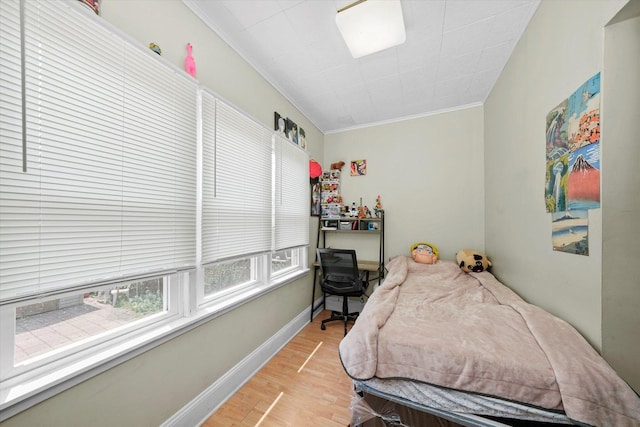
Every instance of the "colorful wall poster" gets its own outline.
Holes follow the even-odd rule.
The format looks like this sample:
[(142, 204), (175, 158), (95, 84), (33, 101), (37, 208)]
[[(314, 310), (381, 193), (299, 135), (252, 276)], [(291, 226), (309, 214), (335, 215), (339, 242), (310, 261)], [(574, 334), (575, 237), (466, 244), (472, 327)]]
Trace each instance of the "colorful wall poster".
[(546, 211), (550, 213), (557, 212), (562, 212), (567, 210), (567, 187), (569, 167), (568, 168), (569, 157), (568, 152), (560, 157), (552, 160), (547, 159), (546, 182), (545, 191)]
[(589, 255), (588, 234), (588, 210), (600, 208), (600, 72), (583, 84), (566, 99), (548, 113), (546, 117), (546, 151), (545, 204), (547, 212), (552, 213), (552, 244), (555, 251), (584, 255)]
[(579, 148), (569, 153), (568, 162), (569, 176), (568, 176), (566, 192), (567, 196), (567, 209), (570, 211), (595, 209), (600, 207), (600, 143), (596, 142)]
[(550, 111), (546, 118), (546, 155), (547, 163), (545, 193), (546, 212), (558, 212), (567, 210), (567, 201), (568, 157), (569, 150), (568, 145), (568, 99), (566, 99), (556, 107)]
[(550, 111), (546, 118), (546, 151), (547, 159), (549, 160), (558, 158), (564, 155), (569, 151), (568, 144), (568, 116), (569, 110), (568, 103), (568, 99), (566, 99), (561, 103), (557, 107)]
[(600, 72), (582, 85), (571, 95), (548, 113), (546, 119), (546, 164), (545, 203), (547, 212), (558, 212), (600, 208)]
[(568, 209), (595, 209), (600, 207), (600, 74), (598, 73), (584, 84), (569, 97), (568, 139), (569, 155), (569, 175), (567, 186)]
[(553, 250), (568, 253), (589, 256), (588, 233), (588, 211), (582, 209), (581, 211), (561, 212), (557, 212), (552, 214), (553, 221), (552, 226), (552, 236)]

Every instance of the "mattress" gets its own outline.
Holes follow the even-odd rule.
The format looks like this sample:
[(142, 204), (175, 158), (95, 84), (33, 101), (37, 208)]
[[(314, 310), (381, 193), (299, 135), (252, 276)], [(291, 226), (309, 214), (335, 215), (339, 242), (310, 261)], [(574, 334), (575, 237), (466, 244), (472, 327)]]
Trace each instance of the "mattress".
[[(552, 411), (498, 398), (459, 391), (417, 382), (394, 379), (380, 379), (375, 378), (365, 381), (354, 381), (354, 388), (357, 393), (373, 395), (409, 408), (428, 413), (460, 425), (477, 426), (500, 426), (509, 425), (497, 419), (522, 420), (532, 422), (563, 424), (572, 424), (570, 419), (561, 411)], [(382, 414), (375, 410), (361, 397), (356, 396), (352, 404), (352, 412), (356, 419), (352, 420), (352, 425), (359, 425), (363, 421), (372, 418), (377, 418), (400, 425), (413, 425), (400, 418), (396, 407), (387, 405)]]

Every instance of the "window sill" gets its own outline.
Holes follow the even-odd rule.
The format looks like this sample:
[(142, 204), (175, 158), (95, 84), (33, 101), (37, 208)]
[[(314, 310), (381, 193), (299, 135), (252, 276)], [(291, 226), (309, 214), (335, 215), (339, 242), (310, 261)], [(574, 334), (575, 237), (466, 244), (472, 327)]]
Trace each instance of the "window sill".
[(154, 324), (137, 333), (128, 334), (115, 341), (104, 350), (87, 353), (85, 357), (70, 363), (60, 364), (48, 374), (34, 378), (28, 373), (13, 378), (0, 385), (0, 423), (5, 420), (37, 404), (82, 382), (108, 370), (220, 316), (242, 305), (303, 277), (309, 273), (308, 268), (277, 277), (277, 281), (267, 286), (259, 286), (230, 298), (219, 301), (214, 301), (201, 307), (192, 316), (176, 318)]

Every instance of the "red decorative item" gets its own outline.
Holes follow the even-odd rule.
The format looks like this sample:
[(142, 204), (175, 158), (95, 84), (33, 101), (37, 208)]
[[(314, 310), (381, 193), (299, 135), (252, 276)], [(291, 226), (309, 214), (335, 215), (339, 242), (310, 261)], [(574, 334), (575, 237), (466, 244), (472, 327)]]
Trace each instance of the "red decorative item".
[(315, 178), (319, 177), (322, 173), (322, 168), (320, 164), (317, 161), (313, 160), (309, 160), (309, 166), (310, 178)]

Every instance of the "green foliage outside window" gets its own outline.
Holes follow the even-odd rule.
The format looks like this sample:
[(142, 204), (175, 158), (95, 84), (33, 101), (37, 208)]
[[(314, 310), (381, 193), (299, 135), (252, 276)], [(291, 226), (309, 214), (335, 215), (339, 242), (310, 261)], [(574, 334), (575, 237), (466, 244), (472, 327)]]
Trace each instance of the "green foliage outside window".
[(251, 259), (244, 259), (238, 261), (227, 263), (214, 265), (205, 269), (205, 283), (204, 285), (205, 295), (211, 294), (232, 286), (250, 281), (251, 279)]
[(130, 310), (142, 316), (162, 311), (164, 306), (163, 289), (162, 278), (155, 279), (134, 283), (128, 286), (128, 296), (124, 293), (118, 296), (116, 307)]

